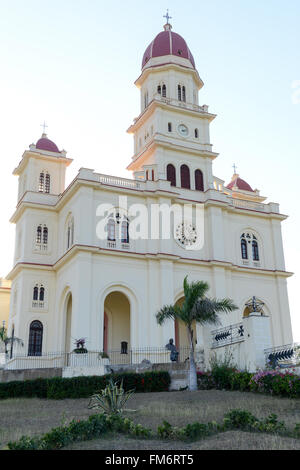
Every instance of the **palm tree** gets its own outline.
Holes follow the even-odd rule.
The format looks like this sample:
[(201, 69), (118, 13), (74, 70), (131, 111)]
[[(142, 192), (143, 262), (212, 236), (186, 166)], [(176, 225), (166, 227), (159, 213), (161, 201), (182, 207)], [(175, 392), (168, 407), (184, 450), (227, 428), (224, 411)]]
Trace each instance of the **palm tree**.
[(156, 317), (158, 324), (162, 325), (167, 319), (180, 320), (186, 325), (190, 349), (189, 390), (193, 391), (197, 390), (197, 378), (194, 352), (194, 340), (193, 323), (196, 322), (202, 325), (209, 324), (215, 325), (220, 324), (218, 313), (228, 313), (238, 308), (231, 299), (210, 299), (206, 297), (209, 287), (207, 283), (202, 281), (198, 281), (189, 283), (186, 276), (183, 283), (185, 300), (182, 305), (167, 305), (157, 312)]
[(19, 344), (23, 347), (24, 345), (23, 341), (19, 338), (14, 336), (14, 334), (10, 337), (7, 336), (7, 331), (5, 327), (6, 326), (4, 326), (0, 328), (0, 343), (2, 342), (5, 346), (5, 351), (6, 355), (8, 352), (7, 347), (10, 343), (11, 344), (10, 357), (12, 357), (13, 347), (14, 343)]

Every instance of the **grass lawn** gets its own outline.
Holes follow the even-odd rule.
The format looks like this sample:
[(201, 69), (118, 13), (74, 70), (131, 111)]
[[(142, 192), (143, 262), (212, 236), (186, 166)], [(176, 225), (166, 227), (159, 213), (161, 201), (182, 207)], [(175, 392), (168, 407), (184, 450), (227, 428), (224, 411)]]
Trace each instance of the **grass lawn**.
[[(234, 408), (246, 409), (259, 418), (265, 417), (272, 413), (277, 414), (280, 420), (284, 420), (287, 426), (292, 428), (295, 423), (300, 423), (300, 400), (270, 397), (252, 393), (221, 391), (209, 390), (211, 391), (156, 393), (136, 394), (127, 402), (127, 408), (137, 411), (125, 413), (134, 421), (155, 430), (165, 420), (176, 426), (184, 426), (188, 423), (213, 421), (222, 422), (224, 413)], [(84, 419), (96, 412), (87, 408), (89, 399), (69, 399), (60, 401), (36, 399), (10, 399), (0, 401), (0, 448), (4, 447), (9, 440), (16, 440), (23, 435), (43, 434), (52, 428), (67, 423), (73, 419)], [(300, 440), (264, 434), (245, 433), (237, 431), (229, 431), (199, 442), (187, 444), (180, 442), (147, 441), (131, 439), (123, 436), (110, 436), (92, 441), (77, 443), (68, 448), (72, 449), (89, 449), (122, 450), (147, 449), (152, 450), (167, 449), (213, 449), (300, 449)]]

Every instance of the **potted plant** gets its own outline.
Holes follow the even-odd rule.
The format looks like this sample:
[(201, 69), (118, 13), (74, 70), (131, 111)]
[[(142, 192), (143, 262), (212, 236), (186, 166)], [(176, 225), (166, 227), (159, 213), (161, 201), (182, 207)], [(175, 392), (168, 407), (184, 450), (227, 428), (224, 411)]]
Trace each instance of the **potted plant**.
[(81, 338), (77, 340), (75, 340), (74, 345), (75, 343), (76, 347), (73, 351), (74, 352), (77, 354), (84, 354), (88, 352), (89, 351), (85, 348), (86, 338)]

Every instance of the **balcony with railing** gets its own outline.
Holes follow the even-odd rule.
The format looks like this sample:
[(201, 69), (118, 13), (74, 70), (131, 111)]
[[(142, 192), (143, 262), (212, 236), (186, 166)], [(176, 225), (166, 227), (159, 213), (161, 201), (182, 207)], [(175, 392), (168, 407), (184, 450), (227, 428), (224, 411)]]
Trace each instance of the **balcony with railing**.
[(274, 368), (278, 367), (283, 368), (291, 367), (300, 366), (300, 343), (292, 343), (287, 345), (270, 348), (264, 350), (266, 362), (266, 366)]
[(98, 174), (99, 182), (103, 184), (122, 187), (127, 188), (136, 189), (140, 189), (141, 185), (142, 184), (138, 181), (130, 179), (101, 174)]
[(215, 330), (211, 332), (212, 341), (211, 346), (212, 349), (241, 342), (243, 342), (245, 338), (244, 333), (244, 327), (242, 322)]
[(205, 105), (200, 106), (194, 103), (184, 102), (186, 101), (165, 97), (157, 93), (154, 97), (154, 101), (158, 101), (163, 102), (170, 105), (176, 106), (182, 108), (191, 110), (202, 113), (208, 113), (208, 107), (209, 106)]

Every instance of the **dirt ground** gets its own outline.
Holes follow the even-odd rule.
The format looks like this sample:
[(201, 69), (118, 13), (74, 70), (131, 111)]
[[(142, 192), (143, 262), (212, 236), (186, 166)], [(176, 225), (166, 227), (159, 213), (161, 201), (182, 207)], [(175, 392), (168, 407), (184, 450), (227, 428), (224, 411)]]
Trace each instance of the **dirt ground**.
[[(136, 394), (127, 402), (127, 408), (134, 411), (129, 411), (125, 414), (134, 421), (154, 430), (165, 420), (176, 426), (184, 426), (188, 423), (214, 421), (221, 422), (225, 413), (234, 408), (246, 409), (261, 419), (274, 412), (289, 427), (293, 427), (295, 423), (300, 423), (300, 400), (283, 399), (251, 393), (220, 391), (211, 390), (209, 391), (156, 393)], [(40, 435), (59, 425), (67, 424), (73, 419), (85, 419), (96, 411), (88, 409), (89, 399), (69, 399), (60, 401), (39, 399), (10, 399), (0, 401), (0, 448), (4, 447), (11, 440), (17, 440), (23, 435)], [(208, 449), (212, 450), (219, 449), (300, 449), (300, 441), (282, 437), (233, 431), (224, 433), (196, 443), (186, 444), (179, 442), (147, 441), (140, 441), (122, 436), (109, 437), (83, 443), (79, 443), (69, 448), (116, 450), (127, 449), (131, 450), (138, 449)]]

